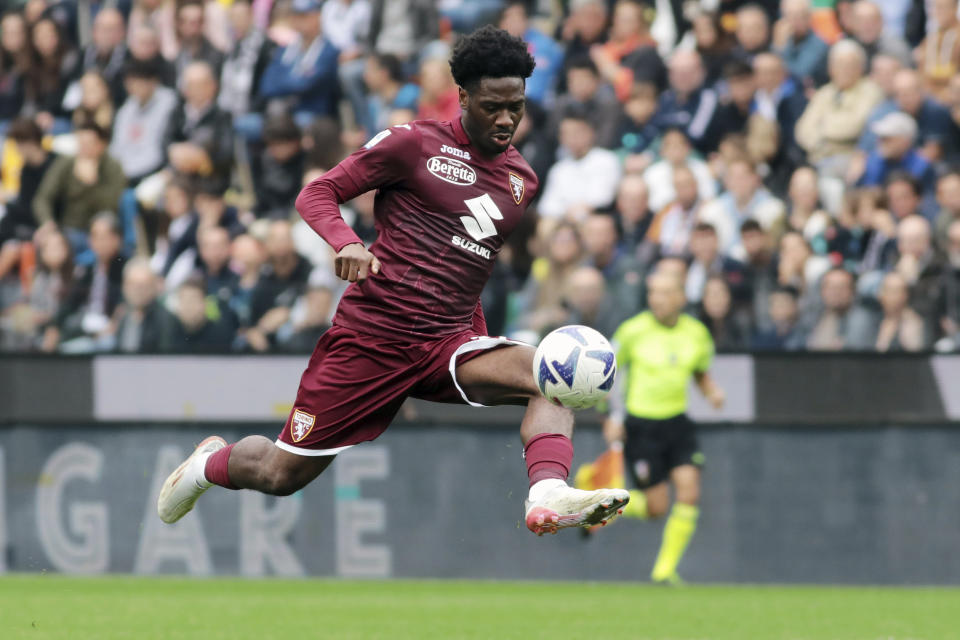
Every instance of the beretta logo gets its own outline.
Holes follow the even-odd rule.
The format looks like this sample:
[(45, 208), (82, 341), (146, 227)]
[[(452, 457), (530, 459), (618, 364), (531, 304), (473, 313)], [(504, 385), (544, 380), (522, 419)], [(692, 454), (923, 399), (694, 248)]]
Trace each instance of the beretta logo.
[(430, 173), (439, 178), (449, 183), (464, 186), (473, 184), (476, 180), (476, 172), (469, 165), (456, 159), (440, 156), (432, 156), (427, 162), (427, 168)]

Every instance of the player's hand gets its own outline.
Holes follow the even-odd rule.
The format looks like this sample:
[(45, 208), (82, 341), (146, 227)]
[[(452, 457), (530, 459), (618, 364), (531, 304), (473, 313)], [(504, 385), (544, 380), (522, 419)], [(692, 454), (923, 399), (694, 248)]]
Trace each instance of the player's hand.
[(337, 276), (343, 280), (351, 282), (363, 281), (370, 275), (375, 275), (379, 273), (381, 266), (381, 262), (360, 243), (352, 243), (342, 248), (338, 253), (335, 260), (334, 269)]
[(622, 443), (625, 439), (626, 435), (624, 425), (624, 423), (609, 416), (603, 423), (603, 435), (606, 442), (610, 445), (617, 443)]
[(711, 389), (707, 399), (715, 410), (719, 410), (722, 409), (725, 403), (726, 396), (724, 390), (716, 386)]

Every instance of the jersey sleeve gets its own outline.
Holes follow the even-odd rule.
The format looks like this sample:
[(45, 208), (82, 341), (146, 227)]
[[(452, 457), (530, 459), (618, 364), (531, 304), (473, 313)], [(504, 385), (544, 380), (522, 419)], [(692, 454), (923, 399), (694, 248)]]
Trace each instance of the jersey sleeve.
[(699, 336), (700, 352), (697, 359), (694, 371), (697, 373), (704, 373), (708, 371), (712, 363), (713, 358), (715, 354), (715, 348), (713, 340), (708, 329), (698, 321), (697, 328)]
[(335, 167), (307, 185), (298, 196), (295, 207), (305, 222), (337, 251), (349, 244), (362, 242), (340, 215), (339, 205), (373, 189), (387, 187), (402, 181), (413, 172), (420, 155), (420, 133), (411, 125), (401, 125), (383, 131), (375, 136), (363, 147), (349, 156)]

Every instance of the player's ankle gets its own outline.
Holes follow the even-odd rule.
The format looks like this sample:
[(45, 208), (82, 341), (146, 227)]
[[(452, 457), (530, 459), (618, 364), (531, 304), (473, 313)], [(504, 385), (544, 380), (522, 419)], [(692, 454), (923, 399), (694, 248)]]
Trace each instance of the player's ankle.
[(547, 478), (534, 483), (529, 490), (528, 499), (531, 503), (535, 503), (541, 499), (550, 491), (558, 487), (567, 486), (567, 484), (564, 480), (557, 478)]

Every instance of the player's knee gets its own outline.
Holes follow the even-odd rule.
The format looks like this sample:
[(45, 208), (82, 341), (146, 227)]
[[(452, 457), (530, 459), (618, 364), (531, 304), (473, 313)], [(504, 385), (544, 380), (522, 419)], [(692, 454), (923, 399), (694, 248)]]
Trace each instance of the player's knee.
[(647, 517), (650, 519), (657, 519), (662, 518), (667, 514), (669, 507), (668, 501), (662, 501), (654, 500), (652, 501), (648, 501), (647, 506)]
[(676, 493), (676, 498), (677, 502), (694, 506), (698, 505), (700, 497), (699, 487), (695, 486), (678, 487)]

